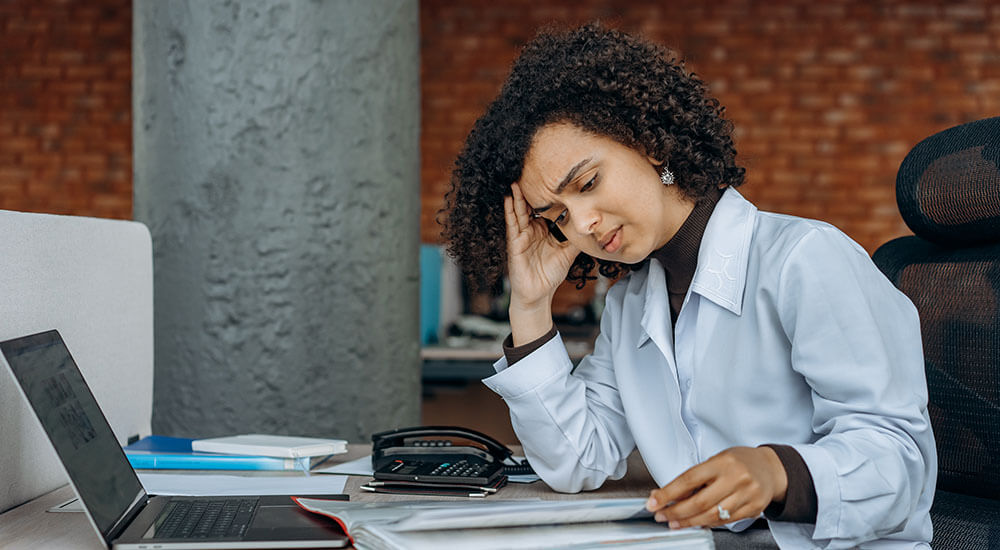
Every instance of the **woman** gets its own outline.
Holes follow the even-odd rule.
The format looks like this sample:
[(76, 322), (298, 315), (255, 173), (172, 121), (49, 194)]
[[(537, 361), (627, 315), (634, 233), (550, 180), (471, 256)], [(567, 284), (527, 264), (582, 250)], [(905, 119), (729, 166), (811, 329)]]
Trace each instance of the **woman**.
[[(659, 47), (629, 35), (592, 25), (564, 33), (543, 33), (524, 48), (500, 94), (474, 126), (459, 157), (445, 208), (448, 249), (480, 284), (489, 285), (507, 271), (511, 291), (509, 311), (512, 333), (487, 385), (507, 401), (515, 430), (534, 469), (553, 489), (570, 492), (592, 489), (624, 475), (627, 455), (636, 447), (660, 488), (652, 491), (647, 507), (672, 527), (725, 525), (740, 532), (763, 517), (781, 548), (926, 547), (931, 537), (929, 511), (936, 477), (936, 456), (929, 422), (918, 318), (914, 306), (879, 273), (863, 249), (829, 224), (759, 211), (734, 189), (743, 182), (743, 169), (736, 165), (730, 125), (701, 82)], [(551, 301), (558, 284), (566, 277), (582, 285), (594, 277), (595, 261), (604, 276), (624, 276), (608, 292), (594, 351), (574, 368), (552, 323)]]

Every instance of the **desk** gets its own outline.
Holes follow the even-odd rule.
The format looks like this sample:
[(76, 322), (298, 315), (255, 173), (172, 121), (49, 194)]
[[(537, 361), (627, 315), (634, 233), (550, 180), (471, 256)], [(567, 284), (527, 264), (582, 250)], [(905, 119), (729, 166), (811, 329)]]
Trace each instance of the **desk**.
[[(90, 526), (82, 513), (46, 513), (47, 509), (74, 497), (73, 489), (67, 485), (48, 493), (0, 515), (0, 545), (4, 550), (50, 548), (73, 550), (100, 550), (105, 548)], [(629, 474), (621, 480), (608, 482), (599, 490), (580, 494), (588, 498), (645, 497), (654, 484), (637, 454), (633, 453), (629, 460)], [(581, 498), (576, 495), (556, 493), (540, 482), (529, 484), (509, 484), (496, 495), (488, 498), (521, 498), (564, 499)], [(361, 502), (401, 500), (410, 500), (422, 497), (368, 493), (360, 490), (359, 486), (371, 478), (350, 475), (345, 490), (352, 501)], [(372, 448), (365, 444), (350, 444), (348, 453), (333, 457), (332, 463), (345, 462), (369, 454)], [(461, 497), (439, 497), (443, 499), (469, 500)]]

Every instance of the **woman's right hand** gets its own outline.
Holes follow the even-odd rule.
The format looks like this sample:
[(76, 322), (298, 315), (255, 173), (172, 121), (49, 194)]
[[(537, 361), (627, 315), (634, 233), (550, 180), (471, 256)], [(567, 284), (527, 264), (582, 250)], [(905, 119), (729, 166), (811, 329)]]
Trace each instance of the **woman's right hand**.
[(552, 326), (551, 303), (557, 287), (566, 278), (569, 268), (581, 250), (568, 242), (560, 242), (551, 234), (545, 221), (540, 219), (533, 219), (518, 184), (512, 184), (512, 196), (504, 198), (507, 242), (508, 275), (511, 287), (510, 316), (514, 345), (523, 345), (543, 335)]

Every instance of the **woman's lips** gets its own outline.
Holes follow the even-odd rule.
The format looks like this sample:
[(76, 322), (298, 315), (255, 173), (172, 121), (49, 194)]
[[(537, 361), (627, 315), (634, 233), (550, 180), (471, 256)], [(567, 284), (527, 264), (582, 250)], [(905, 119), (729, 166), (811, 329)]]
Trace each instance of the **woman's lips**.
[(602, 247), (605, 252), (610, 253), (614, 253), (621, 247), (622, 243), (621, 232), (621, 227), (615, 229), (611, 237)]

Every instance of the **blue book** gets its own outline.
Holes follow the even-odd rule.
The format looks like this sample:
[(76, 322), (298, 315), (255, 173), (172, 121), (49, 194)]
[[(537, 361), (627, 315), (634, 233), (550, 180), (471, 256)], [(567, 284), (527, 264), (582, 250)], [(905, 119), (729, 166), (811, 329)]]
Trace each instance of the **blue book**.
[(311, 457), (293, 458), (284, 458), (200, 452), (192, 451), (192, 439), (150, 435), (122, 448), (132, 467), (138, 469), (186, 469), (209, 470), (298, 470), (309, 472)]

